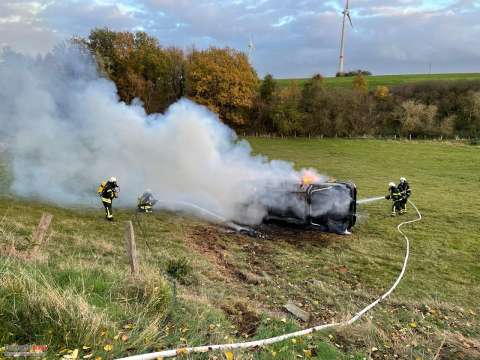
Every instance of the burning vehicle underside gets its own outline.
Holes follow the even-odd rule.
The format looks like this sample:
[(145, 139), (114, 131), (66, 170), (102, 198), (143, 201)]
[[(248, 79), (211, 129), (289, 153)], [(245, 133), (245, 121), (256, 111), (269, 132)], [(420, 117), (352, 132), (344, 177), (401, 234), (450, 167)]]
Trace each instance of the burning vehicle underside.
[(254, 189), (248, 201), (242, 202), (237, 210), (237, 217), (230, 220), (216, 213), (190, 202), (176, 201), (172, 202), (160, 201), (165, 209), (172, 209), (176, 211), (182, 208), (219, 223), (234, 231), (256, 237), (262, 237), (265, 224), (274, 223), (285, 226), (316, 230), (347, 235), (356, 222), (357, 190), (355, 184), (348, 182), (326, 182), (306, 183), (300, 184), (293, 181), (284, 181), (284, 182), (261, 186), (247, 184), (247, 189)]
[(327, 182), (299, 186), (298, 184), (288, 183), (268, 189), (269, 195), (255, 200), (259, 201), (265, 210), (264, 222), (279, 222), (283, 224), (308, 228), (317, 229), (321, 231), (342, 234), (348, 233), (355, 224), (356, 220), (356, 203), (357, 191), (354, 183), (340, 182)]

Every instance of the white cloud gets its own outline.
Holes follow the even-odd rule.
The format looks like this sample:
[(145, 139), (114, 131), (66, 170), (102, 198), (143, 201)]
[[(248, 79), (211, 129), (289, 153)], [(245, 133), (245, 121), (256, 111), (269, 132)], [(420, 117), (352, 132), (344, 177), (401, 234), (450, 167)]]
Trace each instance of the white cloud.
[[(162, 44), (187, 47), (193, 44), (203, 48), (210, 45), (235, 47), (246, 51), (249, 37), (254, 36), (256, 49), (253, 55), (253, 63), (261, 75), (271, 71), (276, 76), (307, 76), (317, 72), (330, 75), (336, 71), (341, 17), (341, 10), (344, 5), (344, 0), (319, 1), (315, 0), (134, 0), (84, 0), (44, 1), (2, 0), (0, 4), (0, 36), (2, 42), (22, 51), (32, 53), (46, 51), (59, 41), (74, 35), (86, 36), (92, 28), (106, 26), (116, 30), (144, 30), (158, 38)], [(480, 36), (477, 18), (480, 14), (479, 0), (357, 0), (350, 3), (355, 28), (347, 32), (346, 66), (350, 69), (363, 67), (378, 73), (417, 72), (424, 70), (425, 62), (434, 61), (438, 63), (438, 71), (478, 71), (476, 64), (480, 63), (479, 52), (474, 45)]]
[(272, 25), (274, 27), (281, 27), (285, 25), (289, 24), (296, 20), (297, 19), (293, 16), (287, 15), (289, 16), (284, 16), (278, 19), (277, 22)]
[(0, 24), (18, 23), (22, 21), (22, 17), (17, 15), (13, 15), (5, 17), (0, 17)]

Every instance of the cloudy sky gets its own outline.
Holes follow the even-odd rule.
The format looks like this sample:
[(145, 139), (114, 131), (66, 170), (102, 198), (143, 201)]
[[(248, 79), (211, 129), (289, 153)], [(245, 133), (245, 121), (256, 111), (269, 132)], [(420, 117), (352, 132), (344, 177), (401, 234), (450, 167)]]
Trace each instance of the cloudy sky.
[[(250, 36), (256, 47), (251, 61), (261, 76), (269, 72), (276, 77), (304, 77), (318, 72), (330, 76), (337, 70), (341, 17), (344, 0), (116, 0), (0, 0), (0, 47), (9, 46), (18, 51), (35, 54), (44, 53), (57, 43), (74, 35), (86, 36), (93, 27), (108, 27), (115, 30), (143, 30), (158, 38), (161, 44), (184, 47), (229, 46), (246, 51)], [(409, 73), (426, 73), (431, 66), (432, 72), (480, 72), (480, 0), (349, 0), (354, 28), (347, 29), (346, 69), (367, 69), (376, 74)]]

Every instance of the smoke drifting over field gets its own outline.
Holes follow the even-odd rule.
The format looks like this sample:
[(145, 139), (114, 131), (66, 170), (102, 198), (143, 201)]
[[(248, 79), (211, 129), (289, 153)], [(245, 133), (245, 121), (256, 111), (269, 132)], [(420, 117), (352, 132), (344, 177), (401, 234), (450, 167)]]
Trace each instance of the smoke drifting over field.
[(282, 161), (269, 161), (261, 156), (253, 156), (248, 143), (237, 139), (233, 131), (219, 121), (216, 116), (205, 108), (184, 99), (175, 104), (164, 114), (146, 115), (140, 103), (128, 105), (119, 101), (114, 83), (97, 75), (95, 65), (90, 57), (74, 49), (62, 47), (43, 57), (34, 59), (5, 50), (0, 65), (0, 142), (6, 142), (11, 159), (14, 178), (12, 189), (17, 194), (28, 197), (36, 197), (64, 205), (100, 205), (95, 191), (100, 181), (116, 175), (121, 189), (118, 204), (125, 206), (135, 205), (137, 196), (146, 188), (151, 188), (159, 199), (171, 202), (191, 202), (227, 218), (252, 223), (260, 221), (263, 214), (261, 208), (252, 207), (246, 212), (242, 205), (256, 193), (264, 195), (263, 187), (287, 180), (299, 180), (302, 174), (293, 170), (292, 164)]

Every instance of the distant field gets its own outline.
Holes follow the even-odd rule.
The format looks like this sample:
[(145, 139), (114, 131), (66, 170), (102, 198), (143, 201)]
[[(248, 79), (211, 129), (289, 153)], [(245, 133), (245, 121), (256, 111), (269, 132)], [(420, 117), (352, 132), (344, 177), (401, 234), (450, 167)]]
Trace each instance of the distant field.
[[(480, 80), (480, 73), (452, 73), (450, 74), (423, 74), (401, 75), (390, 75), (368, 76), (367, 78), (368, 84), (370, 89), (375, 89), (376, 87), (381, 85), (390, 87), (424, 81), (429, 81), (436, 80), (434, 81), (457, 80)], [(333, 87), (349, 87), (352, 83), (353, 77), (343, 77), (339, 78), (333, 77), (326, 77), (324, 80), (327, 85)], [(277, 82), (281, 86), (286, 86), (290, 81), (295, 80), (302, 86), (309, 79), (303, 78), (298, 79), (278, 79)]]

